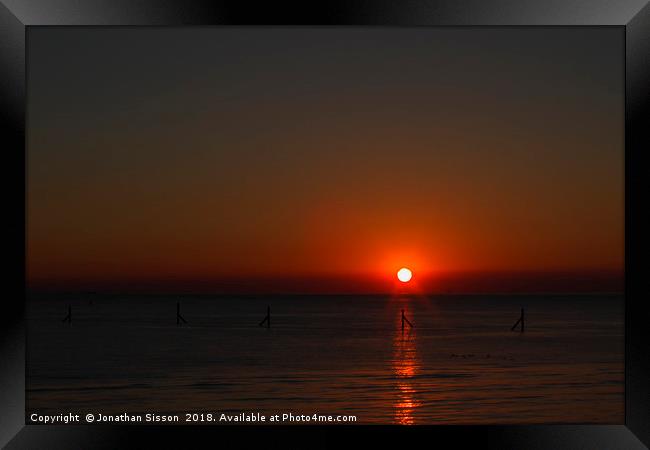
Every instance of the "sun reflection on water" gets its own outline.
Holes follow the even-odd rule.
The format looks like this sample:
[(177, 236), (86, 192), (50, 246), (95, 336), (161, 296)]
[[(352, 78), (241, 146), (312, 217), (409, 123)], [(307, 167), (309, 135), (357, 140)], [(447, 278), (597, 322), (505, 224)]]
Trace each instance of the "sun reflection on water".
[(416, 331), (412, 328), (404, 331), (399, 330), (396, 332), (393, 341), (393, 354), (392, 367), (394, 375), (396, 379), (396, 401), (394, 405), (396, 423), (406, 425), (411, 425), (415, 423), (414, 412), (417, 408), (421, 406), (421, 402), (417, 398), (417, 391), (414, 386), (413, 379), (418, 373), (420, 369), (420, 363), (416, 348)]

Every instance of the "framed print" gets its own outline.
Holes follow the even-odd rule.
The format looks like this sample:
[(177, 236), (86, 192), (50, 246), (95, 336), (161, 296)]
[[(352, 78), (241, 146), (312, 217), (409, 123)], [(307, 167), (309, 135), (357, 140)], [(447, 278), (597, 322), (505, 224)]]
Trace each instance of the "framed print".
[(4, 304), (1, 443), (9, 448), (123, 448), (196, 446), (198, 437), (229, 446), (303, 444), (329, 447), (353, 440), (404, 445), (416, 440), (493, 448), (644, 448), (650, 441), (647, 275), (648, 109), (650, 7), (643, 1), (581, 3), (420, 1), (401, 3), (325, 2), (298, 9), (279, 6), (248, 7), (220, 2), (23, 2), (3, 0), (0, 6), (1, 114), (6, 161), (7, 295)]

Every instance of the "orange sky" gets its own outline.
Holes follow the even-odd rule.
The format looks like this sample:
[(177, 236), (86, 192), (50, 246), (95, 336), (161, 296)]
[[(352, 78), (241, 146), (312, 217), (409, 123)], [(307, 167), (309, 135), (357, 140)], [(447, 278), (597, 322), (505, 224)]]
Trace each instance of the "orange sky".
[(226, 30), (184, 30), (82, 30), (36, 30), (30, 36), (28, 148), (28, 278), (33, 285), (74, 286), (207, 286), (219, 290), (229, 280), (245, 292), (246, 284), (290, 291), (298, 279), (311, 280), (309, 290), (381, 291), (399, 267), (410, 266), (435, 291), (435, 279), (463, 279), (454, 273), (571, 273), (570, 279), (591, 279), (597, 289), (609, 290), (613, 284), (596, 282), (602, 273), (620, 279), (623, 266), (623, 83), (618, 30), (537, 29), (416, 30)]

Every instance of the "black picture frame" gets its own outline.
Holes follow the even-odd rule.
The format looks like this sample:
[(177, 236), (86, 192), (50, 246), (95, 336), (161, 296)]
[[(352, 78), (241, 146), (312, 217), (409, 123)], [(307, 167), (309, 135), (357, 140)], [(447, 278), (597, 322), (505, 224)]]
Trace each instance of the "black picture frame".
[[(0, 444), (12, 448), (150, 448), (155, 446), (184, 448), (196, 445), (198, 435), (211, 445), (234, 447), (255, 442), (266, 447), (298, 446), (303, 447), (338, 446), (352, 439), (363, 439), (368, 446), (375, 442), (397, 446), (409, 445), (410, 440), (428, 443), (453, 442), (454, 447), (473, 445), (490, 448), (554, 448), (634, 449), (650, 445), (650, 310), (648, 306), (650, 279), (645, 269), (645, 258), (649, 255), (650, 205), (646, 199), (650, 189), (650, 171), (645, 153), (650, 150), (650, 7), (647, 0), (479, 0), (327, 1), (317, 0), (289, 6), (272, 2), (256, 4), (200, 0), (0, 0), (0, 124), (3, 161), (4, 224), (5, 295), (2, 307), (0, 335)], [(44, 426), (25, 424), (25, 186), (26, 68), (26, 45), (31, 27), (50, 26), (193, 26), (197, 25), (422, 26), (619, 26), (625, 38), (625, 425), (467, 426), (430, 426), (407, 428), (386, 426), (310, 427), (194, 427), (100, 426), (96, 425)]]

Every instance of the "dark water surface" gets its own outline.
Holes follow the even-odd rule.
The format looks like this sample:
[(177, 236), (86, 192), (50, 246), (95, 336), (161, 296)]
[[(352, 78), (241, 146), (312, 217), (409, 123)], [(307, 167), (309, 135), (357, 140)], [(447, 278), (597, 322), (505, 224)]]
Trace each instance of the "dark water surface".
[[(118, 296), (33, 297), (28, 303), (28, 343), (27, 411), (52, 414), (97, 412), (112, 413), (258, 412), (264, 414), (355, 414), (359, 423), (435, 424), (440, 423), (624, 423), (624, 305), (622, 295), (506, 296), (501, 295), (409, 297), (363, 296), (212, 297)], [(522, 306), (526, 309), (526, 332), (510, 332)], [(271, 329), (258, 327), (269, 304), (272, 318)], [(179, 299), (187, 325), (176, 326), (176, 303)], [(401, 332), (400, 309), (413, 323), (415, 328)], [(70, 303), (74, 319), (70, 325), (61, 322)]]

